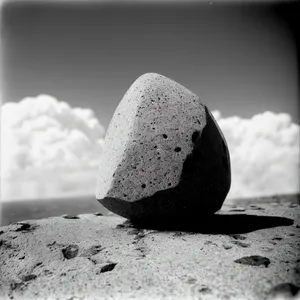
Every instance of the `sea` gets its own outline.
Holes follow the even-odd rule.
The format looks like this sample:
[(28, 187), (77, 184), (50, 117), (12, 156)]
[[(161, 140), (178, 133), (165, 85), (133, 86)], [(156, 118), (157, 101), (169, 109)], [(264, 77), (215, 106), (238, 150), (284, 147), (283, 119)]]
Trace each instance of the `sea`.
[(108, 215), (109, 211), (105, 208), (96, 200), (95, 196), (91, 196), (77, 197), (42, 199), (27, 200), (11, 201), (7, 201), (1, 202), (1, 210), (0, 208), (1, 215), (0, 222), (0, 226), (5, 226), (10, 224), (16, 222), (27, 220), (38, 219), (56, 216), (69, 215), (74, 215), (92, 213), (101, 213), (104, 215)]
[[(1, 214), (0, 222), (0, 226), (5, 226), (15, 222), (52, 217), (54, 216), (71, 215), (94, 213), (101, 213), (105, 216), (111, 213), (97, 201), (93, 195), (90, 196), (85, 196), (65, 198), (58, 198), (33, 200), (7, 201), (1, 203), (0, 216)], [(268, 203), (276, 203), (280, 205), (300, 204), (300, 194), (292, 194), (290, 195), (277, 195), (265, 197), (238, 199), (229, 201), (225, 200), (224, 205), (229, 205), (246, 206), (251, 204)]]

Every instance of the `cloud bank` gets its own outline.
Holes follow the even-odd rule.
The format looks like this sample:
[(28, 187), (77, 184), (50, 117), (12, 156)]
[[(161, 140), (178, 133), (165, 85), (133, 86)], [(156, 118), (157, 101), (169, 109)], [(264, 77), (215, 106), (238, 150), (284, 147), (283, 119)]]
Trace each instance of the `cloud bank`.
[(94, 192), (99, 158), (102, 152), (105, 130), (96, 118), (92, 110), (80, 108), (73, 108), (65, 102), (59, 101), (53, 97), (46, 95), (40, 95), (36, 97), (28, 97), (17, 103), (3, 103), (1, 114), (1, 192), (2, 199), (9, 199), (40, 198), (81, 194), (90, 194)]
[[(40, 95), (36, 97), (28, 97), (17, 103), (6, 103), (2, 105), (1, 136), (1, 195), (3, 200), (56, 197), (94, 194), (98, 169), (98, 164), (103, 148), (105, 131), (91, 109), (73, 108), (67, 103), (46, 95)], [(266, 112), (254, 116), (250, 119), (243, 119), (236, 116), (223, 118), (218, 110), (213, 113), (226, 138), (230, 150), (232, 174), (232, 186), (228, 198), (237, 198), (263, 196), (285, 193), (299, 193), (299, 175), (300, 165), (299, 140), (300, 132), (299, 125), (293, 123), (289, 115)]]
[(290, 116), (284, 113), (276, 114), (268, 111), (254, 116), (250, 119), (245, 119), (235, 116), (227, 118), (222, 118), (220, 111), (214, 111), (213, 114), (224, 134), (229, 148), (231, 159), (232, 183), (228, 198), (238, 198), (262, 196), (267, 196), (277, 194), (282, 194), (299, 193), (300, 187), (299, 173), (300, 169), (300, 157), (299, 148), (300, 142), (299, 138), (300, 134), (300, 130), (299, 125), (293, 123)]

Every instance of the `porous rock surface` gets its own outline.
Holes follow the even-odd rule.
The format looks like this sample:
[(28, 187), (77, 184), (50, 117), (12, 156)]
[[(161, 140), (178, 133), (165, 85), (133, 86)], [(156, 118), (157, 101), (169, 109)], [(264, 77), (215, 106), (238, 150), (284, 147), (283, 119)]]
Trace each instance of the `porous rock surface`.
[(54, 217), (46, 219), (23, 221), (0, 228), (0, 300), (26, 300), (47, 299), (67, 300), (120, 299), (203, 299), (246, 300), (287, 299), (300, 299), (299, 291), (300, 281), (300, 210), (299, 206), (260, 204), (244, 206), (244, 211), (236, 211), (225, 203), (221, 211), (210, 217), (211, 222), (205, 222), (200, 226), (198, 222), (190, 228), (179, 225), (179, 219), (175, 227), (170, 225), (163, 228), (146, 228), (135, 226), (124, 218), (113, 216), (107, 217), (94, 214), (79, 215), (75, 218)]
[(147, 73), (138, 78), (131, 86), (122, 99), (114, 114), (105, 138), (105, 146), (100, 162), (96, 197), (105, 207), (122, 216), (130, 219), (161, 218), (180, 216), (190, 217), (196, 214), (212, 214), (220, 209), (230, 188), (230, 161), (228, 149), (225, 139), (210, 111), (196, 95), (181, 85), (170, 79), (156, 73)]

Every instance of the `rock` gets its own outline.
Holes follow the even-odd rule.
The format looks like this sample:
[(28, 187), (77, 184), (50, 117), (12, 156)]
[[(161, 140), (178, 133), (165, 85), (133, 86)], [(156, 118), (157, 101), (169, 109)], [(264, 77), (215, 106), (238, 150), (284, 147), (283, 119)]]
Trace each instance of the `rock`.
[(70, 215), (66, 214), (68, 215), (63, 215), (63, 218), (68, 219), (78, 219), (79, 217), (75, 215)]
[(238, 234), (230, 234), (229, 236), (235, 239), (236, 240), (246, 240), (246, 236), (245, 236)]
[(68, 259), (72, 259), (77, 256), (78, 252), (78, 248), (79, 249), (77, 245), (70, 245), (62, 249), (62, 251), (64, 258)]
[(109, 272), (113, 270), (117, 264), (118, 263), (110, 263), (108, 264), (107, 264), (101, 267), (100, 272), (100, 273)]
[(266, 257), (264, 257), (257, 255), (252, 255), (254, 256), (249, 256), (243, 257), (234, 261), (235, 262), (241, 264), (255, 266), (259, 266), (263, 265), (267, 268), (270, 263), (270, 259)]
[(97, 187), (96, 198), (107, 208), (117, 214), (130, 219), (141, 219), (181, 217), (187, 217), (212, 214), (220, 209), (229, 190), (231, 178), (230, 171), (230, 159), (227, 144), (221, 131), (209, 110), (196, 95), (184, 87), (170, 79), (156, 73), (147, 73), (138, 78), (127, 91), (115, 112), (106, 135), (104, 151), (101, 158)]
[(224, 244), (222, 245), (224, 249), (228, 250), (232, 248), (232, 246), (228, 244)]
[(252, 244), (243, 242), (236, 240), (230, 242), (232, 243), (241, 247), (242, 247), (246, 248), (252, 246), (250, 245)]
[(268, 292), (267, 299), (285, 299), (291, 299), (291, 297), (296, 296), (298, 293), (300, 289), (299, 287), (291, 283), (282, 283), (280, 284), (279, 284), (274, 287)]

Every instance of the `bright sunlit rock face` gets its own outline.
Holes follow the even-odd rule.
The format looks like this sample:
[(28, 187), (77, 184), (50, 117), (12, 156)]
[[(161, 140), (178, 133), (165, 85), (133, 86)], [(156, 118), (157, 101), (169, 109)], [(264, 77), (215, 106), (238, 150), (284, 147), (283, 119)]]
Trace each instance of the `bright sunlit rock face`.
[(105, 131), (90, 109), (73, 108), (67, 103), (46, 95), (40, 95), (36, 97), (28, 97), (17, 103), (5, 103), (2, 107), (1, 148), (2, 199), (52, 197), (65, 195), (92, 194), (94, 190), (95, 179), (99, 156), (101, 155)]

